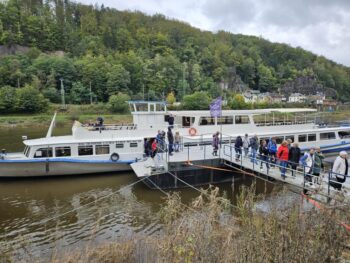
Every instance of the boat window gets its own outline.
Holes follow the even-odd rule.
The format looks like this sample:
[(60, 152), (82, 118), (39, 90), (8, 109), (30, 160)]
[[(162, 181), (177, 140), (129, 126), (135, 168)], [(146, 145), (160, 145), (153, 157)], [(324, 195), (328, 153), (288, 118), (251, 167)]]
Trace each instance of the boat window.
[(27, 145), (24, 151), (24, 155), (27, 157), (29, 157), (30, 151), (30, 147), (28, 146)]
[(71, 148), (69, 147), (56, 147), (55, 150), (55, 156), (58, 157), (64, 157), (71, 156)]
[(204, 126), (205, 125), (215, 125), (215, 118), (213, 117), (200, 117), (199, 124), (200, 125)]
[(89, 146), (79, 146), (78, 149), (78, 155), (80, 156), (93, 155), (93, 146), (91, 145), (87, 145)]
[(182, 123), (183, 127), (190, 127), (194, 122), (195, 118), (194, 117), (190, 117), (184, 116), (182, 118)]
[(109, 145), (96, 145), (95, 148), (96, 155), (110, 154), (108, 153), (110, 153), (110, 149)]
[(116, 148), (124, 148), (124, 144), (122, 143), (117, 143), (116, 146)]
[(320, 140), (328, 140), (335, 139), (335, 132), (329, 132), (325, 133), (320, 133)]
[(249, 118), (247, 115), (238, 115), (236, 116), (235, 117), (235, 124), (248, 124), (250, 123)]
[(339, 133), (338, 133), (340, 138), (342, 139), (349, 138), (350, 138), (350, 131), (339, 131)]
[(316, 141), (316, 134), (308, 134), (308, 139), (309, 143), (311, 141)]
[(233, 116), (221, 116), (223, 117), (218, 117), (217, 120), (217, 124), (220, 125), (233, 124)]
[(293, 143), (294, 141), (294, 135), (287, 135), (289, 136), (285, 136), (285, 140), (286, 140), (290, 139)]
[(284, 141), (284, 137), (282, 136), (278, 136), (280, 137), (274, 137), (276, 140), (276, 144), (280, 144)]
[(52, 157), (53, 155), (53, 151), (51, 147), (49, 148), (40, 148), (37, 150), (36, 151), (34, 155), (34, 158), (41, 158)]
[(301, 134), (303, 135), (299, 135), (298, 138), (298, 142), (306, 142), (307, 141), (307, 137), (306, 134)]
[(138, 143), (130, 143), (130, 148), (133, 148), (138, 147)]

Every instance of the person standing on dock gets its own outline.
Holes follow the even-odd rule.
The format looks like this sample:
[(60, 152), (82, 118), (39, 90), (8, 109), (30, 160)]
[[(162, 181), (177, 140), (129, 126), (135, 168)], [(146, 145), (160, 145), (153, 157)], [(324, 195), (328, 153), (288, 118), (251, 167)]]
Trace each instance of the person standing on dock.
[(273, 164), (270, 166), (274, 167), (274, 165), (276, 162), (277, 145), (276, 140), (275, 138), (270, 138), (269, 142), (268, 143), (268, 147), (270, 163)]
[(243, 141), (241, 136), (237, 136), (235, 143), (235, 148), (236, 158), (236, 162), (238, 162), (240, 160), (242, 152)]
[(258, 138), (257, 135), (255, 135), (250, 139), (251, 155), (251, 162), (255, 162), (255, 164), (258, 164), (257, 157), (257, 153), (259, 146), (258, 142)]
[(248, 134), (245, 134), (244, 138), (243, 139), (243, 143), (244, 157), (247, 157), (248, 156), (249, 148), (250, 141), (249, 140)]
[(180, 145), (181, 139), (179, 131), (176, 131), (175, 134), (175, 141), (174, 148), (175, 152), (179, 152)]
[(167, 136), (169, 147), (169, 154), (170, 156), (174, 154), (171, 153), (173, 152), (174, 138), (172, 131), (170, 127), (168, 127)]
[(277, 154), (277, 158), (279, 161), (280, 168), (281, 172), (281, 176), (285, 181), (286, 175), (286, 168), (288, 164), (289, 155), (288, 142), (284, 140), (278, 149)]
[(260, 163), (260, 170), (264, 169), (263, 168), (263, 163), (265, 163), (267, 171), (269, 170), (269, 159), (268, 157), (269, 153), (266, 140), (262, 140), (259, 149), (259, 153), (261, 162)]
[(291, 165), (292, 172), (292, 176), (296, 177), (295, 176), (295, 174), (297, 167), (298, 167), (301, 155), (301, 151), (298, 145), (299, 144), (295, 142), (294, 144), (293, 142), (291, 149), (289, 151), (289, 162)]
[(217, 132), (213, 135), (213, 140), (212, 144), (213, 148), (213, 153), (211, 153), (215, 156), (218, 156), (217, 153), (219, 146), (219, 134), (221, 133)]
[[(311, 183), (312, 183), (312, 177), (314, 173), (315, 161), (315, 150), (312, 146), (312, 148), (310, 148), (309, 152), (306, 152), (302, 158), (300, 160), (304, 167), (305, 175), (305, 180)], [(304, 192), (305, 194), (305, 190), (304, 188)]]
[(348, 177), (349, 172), (349, 168), (348, 155), (346, 151), (341, 151), (333, 164), (331, 181), (329, 182), (331, 186), (340, 191), (342, 189), (342, 185), (346, 180), (347, 175)]
[(154, 158), (157, 153), (157, 139), (154, 139), (151, 146), (151, 150), (152, 150), (151, 154), (151, 158), (154, 159)]
[(174, 126), (174, 117), (171, 113), (168, 118), (168, 123), (170, 128), (173, 128)]

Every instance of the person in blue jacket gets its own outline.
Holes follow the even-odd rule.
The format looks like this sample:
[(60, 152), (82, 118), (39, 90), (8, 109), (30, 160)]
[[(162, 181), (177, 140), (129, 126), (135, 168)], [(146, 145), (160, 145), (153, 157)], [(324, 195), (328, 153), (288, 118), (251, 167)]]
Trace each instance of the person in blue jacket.
[(270, 138), (267, 146), (269, 155), (269, 160), (272, 165), (270, 166), (274, 167), (274, 165), (276, 162), (277, 145), (276, 140), (275, 138)]

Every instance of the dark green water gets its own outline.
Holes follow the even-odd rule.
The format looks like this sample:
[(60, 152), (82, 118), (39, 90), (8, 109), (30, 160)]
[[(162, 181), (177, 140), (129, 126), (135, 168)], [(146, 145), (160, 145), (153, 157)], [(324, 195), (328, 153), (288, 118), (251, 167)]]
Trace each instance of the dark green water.
[[(162, 228), (157, 219), (157, 214), (159, 207), (164, 201), (164, 194), (158, 191), (148, 189), (144, 184), (139, 183), (130, 188), (122, 187), (137, 181), (135, 175), (131, 172), (88, 176), (68, 176), (42, 179), (37, 178), (22, 180), (0, 180), (0, 258), (7, 253), (14, 253), (19, 260), (23, 254), (31, 253), (36, 256), (49, 256), (53, 251), (68, 250), (80, 247), (89, 242), (100, 243), (117, 240), (125, 240), (131, 238), (134, 234), (148, 235), (157, 233)], [(45, 136), (47, 128), (42, 126), (34, 126), (28, 127), (19, 126), (13, 127), (0, 128), (0, 148), (5, 148), (9, 151), (23, 151), (22, 135), (26, 135), (31, 139)], [(221, 191), (227, 193), (228, 197), (234, 202), (234, 197), (242, 183), (249, 185), (251, 181), (236, 183), (233, 190), (231, 184), (220, 184)], [(199, 194), (191, 189), (184, 189), (180, 191), (183, 202), (188, 202)], [(70, 134), (70, 124), (56, 127), (54, 135)], [(263, 192), (265, 188), (265, 182), (257, 181), (257, 193)], [(272, 189), (272, 185), (267, 185), (268, 192)], [(121, 189), (119, 194), (112, 194)]]

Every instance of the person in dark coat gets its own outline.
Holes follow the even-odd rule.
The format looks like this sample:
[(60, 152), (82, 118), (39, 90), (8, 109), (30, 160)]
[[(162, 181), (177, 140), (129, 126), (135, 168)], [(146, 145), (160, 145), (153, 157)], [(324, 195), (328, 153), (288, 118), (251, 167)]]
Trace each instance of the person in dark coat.
[(298, 143), (293, 143), (292, 146), (289, 151), (289, 157), (288, 159), (290, 163), (292, 171), (292, 176), (295, 176), (295, 172), (299, 164), (299, 163), (301, 156), (301, 151), (298, 145)]
[(257, 135), (253, 135), (255, 136), (250, 139), (251, 155), (251, 161), (252, 163), (255, 162), (255, 164), (258, 164), (257, 157), (257, 152), (259, 148), (259, 144)]
[(173, 155), (172, 152), (173, 152), (174, 138), (171, 128), (169, 126), (167, 133), (168, 142), (169, 146), (169, 155)]
[(170, 116), (168, 118), (168, 123), (170, 128), (173, 128), (174, 126), (174, 117), (171, 113)]
[(216, 132), (213, 136), (212, 147), (213, 145), (213, 153), (211, 153), (215, 156), (217, 156), (217, 154), (219, 146), (220, 139), (219, 138), (220, 133), (218, 132)]
[(266, 140), (262, 140), (260, 144), (259, 151), (260, 161), (261, 159), (260, 165), (260, 169), (264, 168), (263, 167), (263, 163), (265, 163), (267, 171), (269, 170), (269, 153), (268, 146)]
[(242, 152), (243, 141), (241, 136), (237, 136), (235, 143), (235, 147), (236, 159), (237, 163), (239, 161), (241, 156)]

